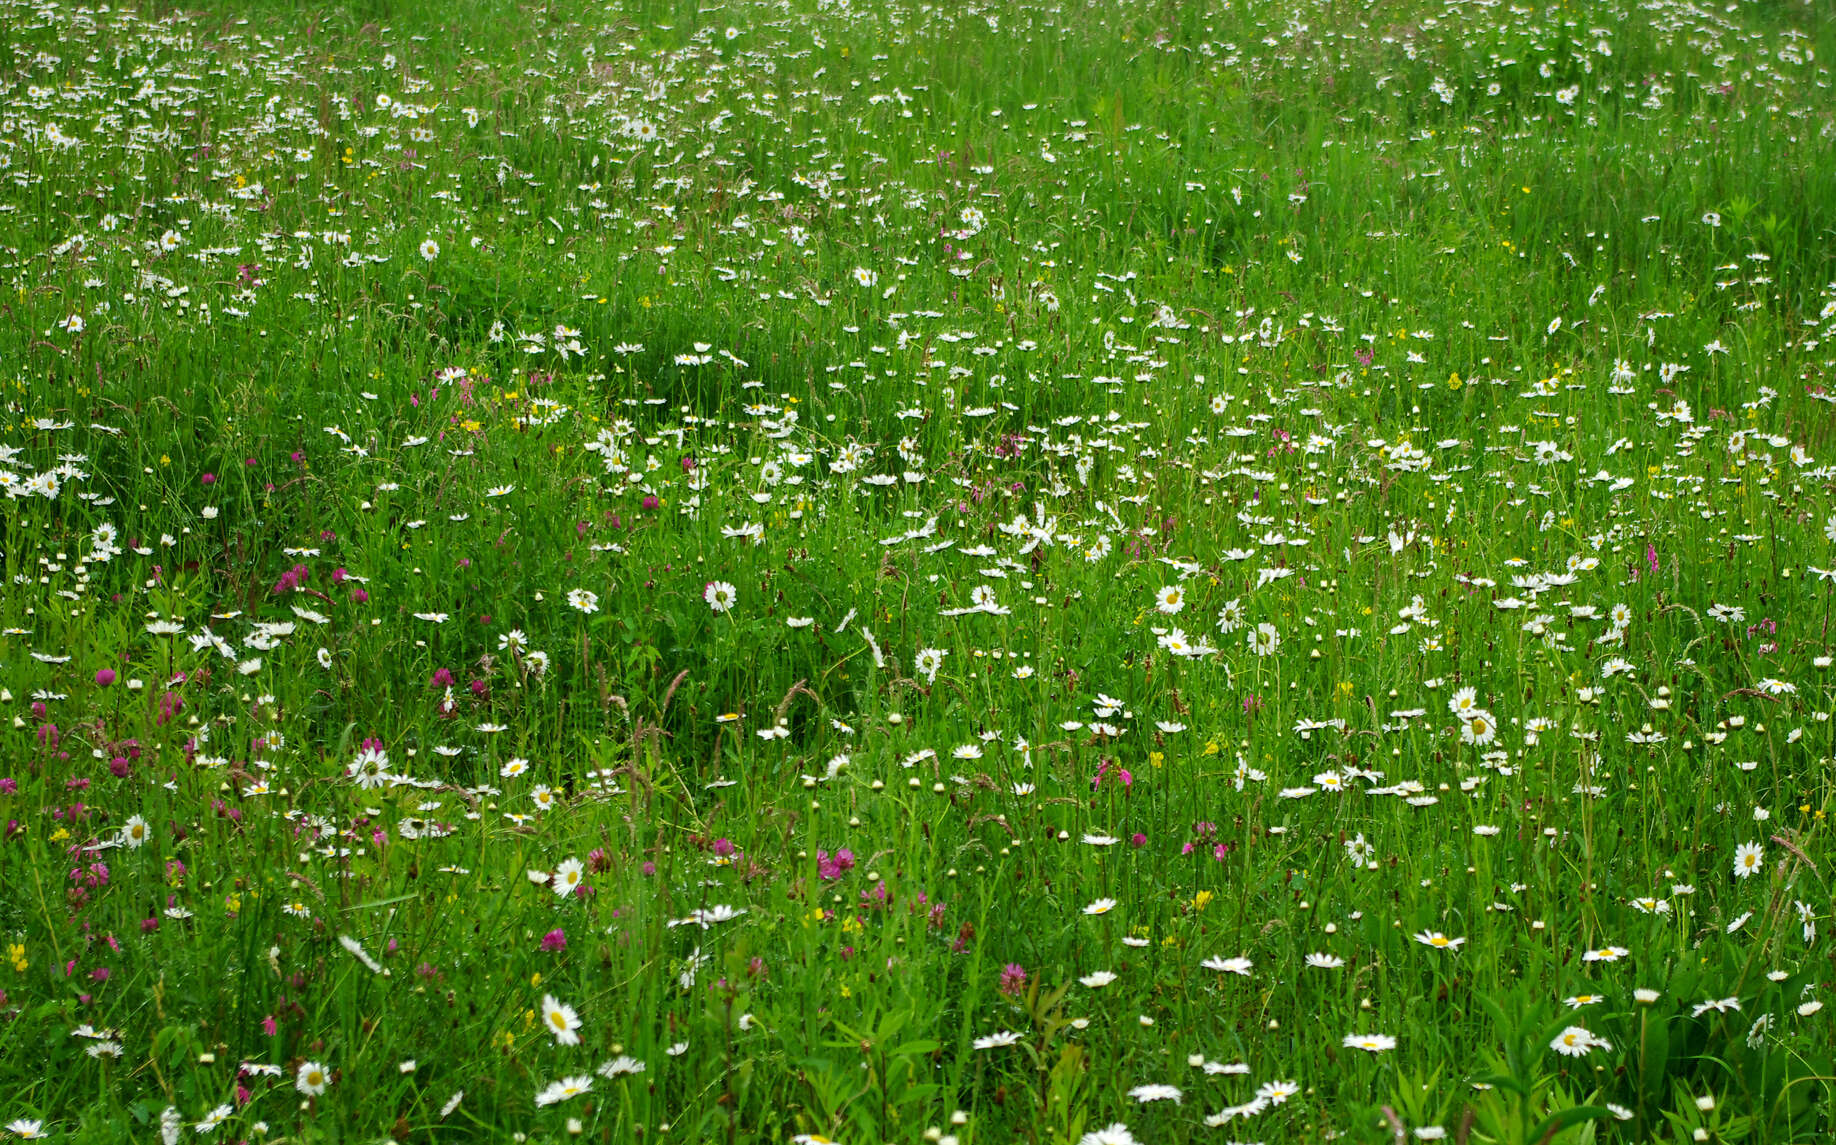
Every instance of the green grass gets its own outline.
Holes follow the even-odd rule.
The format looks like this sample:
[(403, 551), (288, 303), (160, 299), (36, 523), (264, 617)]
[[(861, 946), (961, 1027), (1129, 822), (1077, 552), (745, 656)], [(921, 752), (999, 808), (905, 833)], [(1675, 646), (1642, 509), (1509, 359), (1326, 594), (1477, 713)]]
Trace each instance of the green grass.
[(1835, 590), (1836, 20), (1824, 4), (1118, 3), (1095, 5), (315, 3), (95, 8), (0, 2), (0, 395), (0, 711), (0, 1125), (86, 1140), (1019, 1141), (1815, 1142), (1831, 1135), (1832, 595)]

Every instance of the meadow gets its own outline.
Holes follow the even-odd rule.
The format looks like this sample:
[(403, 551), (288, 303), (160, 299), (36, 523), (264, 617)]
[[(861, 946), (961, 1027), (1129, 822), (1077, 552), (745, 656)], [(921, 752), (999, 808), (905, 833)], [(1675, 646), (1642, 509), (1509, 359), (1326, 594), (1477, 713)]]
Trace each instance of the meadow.
[(0, 1140), (293, 1142), (1388, 1143), (1817, 1142), (1836, 1135), (1832, 936), (1836, 547), (1836, 9), (1820, 0), (1131, 0), (938, 4), (909, 0), (223, 0), (132, 5), (0, 0), (0, 1054)]

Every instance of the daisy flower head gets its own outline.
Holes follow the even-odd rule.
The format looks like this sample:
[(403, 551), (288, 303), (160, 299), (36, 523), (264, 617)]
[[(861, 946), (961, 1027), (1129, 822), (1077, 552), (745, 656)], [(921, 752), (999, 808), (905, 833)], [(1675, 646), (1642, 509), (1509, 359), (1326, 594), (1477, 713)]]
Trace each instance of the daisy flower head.
[(1260, 657), (1274, 654), (1279, 649), (1281, 641), (1278, 631), (1271, 623), (1259, 623), (1248, 635), (1248, 645), (1251, 652)]
[(1248, 977), (1253, 967), (1253, 961), (1247, 958), (1239, 957), (1229, 958), (1213, 957), (1202, 961), (1202, 968)]
[(1087, 1132), (1078, 1140), (1078, 1145), (1139, 1145), (1138, 1141), (1125, 1124), (1118, 1122), (1103, 1128)]
[(592, 1081), (590, 1074), (564, 1078), (547, 1086), (536, 1094), (535, 1102), (538, 1107), (543, 1107), (564, 1101), (591, 1091)]
[(583, 883), (584, 865), (578, 858), (569, 858), (558, 866), (551, 880), (551, 886), (557, 895), (564, 897), (574, 892)]
[(385, 751), (375, 747), (365, 747), (349, 767), (347, 775), (360, 789), (369, 790), (384, 785), (390, 777), (388, 771), (388, 759)]
[(733, 584), (722, 581), (716, 581), (707, 583), (702, 597), (715, 613), (727, 613), (737, 601), (737, 590)]
[(623, 1054), (602, 1064), (596, 1071), (600, 1076), (610, 1079), (629, 1074), (634, 1075), (646, 1071), (646, 1063)]
[(1381, 1053), (1395, 1048), (1396, 1040), (1393, 1036), (1378, 1034), (1351, 1034), (1345, 1036), (1342, 1042), (1344, 1048), (1362, 1050), (1374, 1054)]
[(1176, 614), (1183, 609), (1185, 602), (1185, 596), (1184, 589), (1176, 584), (1161, 588), (1156, 594), (1156, 608), (1160, 613), (1169, 615)]
[(439, 243), (431, 237), (420, 243), (419, 252), (425, 261), (432, 262), (439, 256), (441, 249)]
[(544, 995), (541, 1011), (544, 1025), (555, 1039), (558, 1045), (569, 1046), (579, 1044), (580, 1038), (577, 1032), (582, 1023), (574, 1008), (562, 1003), (552, 995)]
[(1151, 1102), (1170, 1100), (1177, 1105), (1182, 1103), (1183, 1092), (1175, 1086), (1164, 1084), (1143, 1084), (1130, 1089), (1128, 1095), (1143, 1104)]
[(1733, 863), (1734, 875), (1738, 878), (1745, 879), (1757, 872), (1763, 864), (1763, 847), (1757, 842), (1742, 843), (1737, 849)]
[(934, 648), (924, 648), (917, 653), (914, 662), (914, 670), (924, 677), (927, 683), (934, 683), (948, 651)]
[(1463, 937), (1451, 938), (1438, 931), (1425, 931), (1412, 937), (1417, 941), (1424, 945), (1439, 949), (1449, 950), (1456, 949), (1467, 940)]
[(148, 824), (141, 815), (133, 815), (125, 822), (122, 829), (122, 842), (131, 849), (137, 849), (146, 843), (149, 833)]
[(1083, 914), (1091, 916), (1096, 916), (1108, 913), (1117, 905), (1117, 900), (1110, 898), (1099, 898), (1083, 908)]
[(877, 272), (863, 267), (857, 267), (853, 272), (853, 278), (861, 288), (870, 288), (876, 285), (878, 280)]
[(1611, 1046), (1609, 1042), (1592, 1034), (1584, 1028), (1577, 1026), (1567, 1026), (1550, 1042), (1550, 1048), (1563, 1056), (1582, 1057), (1596, 1048), (1610, 1050)]
[(1475, 709), (1462, 716), (1461, 738), (1463, 743), (1481, 746), (1491, 743), (1496, 737), (1497, 725), (1491, 713), (1482, 709)]
[(23, 1139), (33, 1139), (42, 1138), (48, 1136), (42, 1131), (43, 1122), (39, 1120), (16, 1119), (6, 1125), (6, 1131)]
[(1271, 1104), (1279, 1105), (1300, 1092), (1299, 1083), (1292, 1081), (1266, 1082), (1256, 1090), (1255, 1097)]
[(295, 1088), (301, 1093), (307, 1096), (316, 1096), (324, 1093), (329, 1083), (329, 1073), (324, 1065), (314, 1061), (308, 1061), (301, 1064), (296, 1073)]
[(576, 588), (569, 591), (567, 598), (569, 605), (582, 613), (589, 614), (598, 611), (598, 596), (589, 590)]

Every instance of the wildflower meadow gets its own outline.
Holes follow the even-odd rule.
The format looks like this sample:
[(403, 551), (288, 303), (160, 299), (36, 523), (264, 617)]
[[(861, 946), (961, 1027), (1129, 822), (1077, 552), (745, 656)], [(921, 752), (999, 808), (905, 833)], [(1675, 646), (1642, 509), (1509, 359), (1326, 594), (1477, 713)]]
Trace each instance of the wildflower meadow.
[(1834, 1136), (1836, 723), (1836, 7), (1821, 0), (342, 0), (0, 0), (0, 1140), (282, 1142), (1370, 1143), (1822, 1142)]

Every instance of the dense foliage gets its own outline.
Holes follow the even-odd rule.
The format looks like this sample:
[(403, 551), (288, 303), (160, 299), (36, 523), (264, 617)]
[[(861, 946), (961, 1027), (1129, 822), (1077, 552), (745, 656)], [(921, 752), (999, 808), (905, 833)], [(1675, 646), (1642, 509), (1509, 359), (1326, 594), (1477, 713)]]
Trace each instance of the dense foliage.
[(933, 4), (899, 0), (240, 3), (134, 7), (0, 0), (0, 396), (0, 736), (0, 1118), (12, 1134), (119, 1140), (1019, 1141), (1818, 1141), (1832, 1131), (1832, 598), (1836, 591), (1836, 15), (1826, 3), (1284, 1)]

